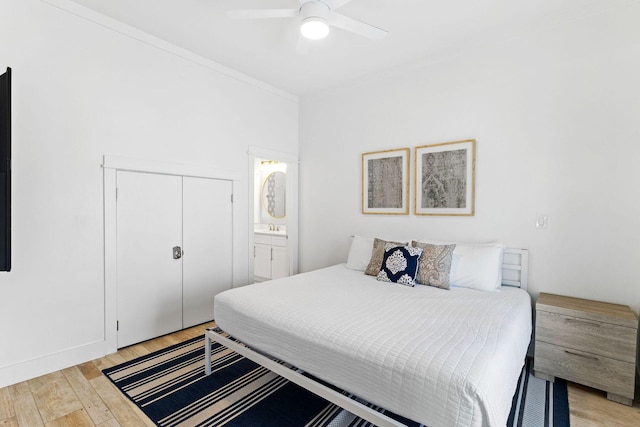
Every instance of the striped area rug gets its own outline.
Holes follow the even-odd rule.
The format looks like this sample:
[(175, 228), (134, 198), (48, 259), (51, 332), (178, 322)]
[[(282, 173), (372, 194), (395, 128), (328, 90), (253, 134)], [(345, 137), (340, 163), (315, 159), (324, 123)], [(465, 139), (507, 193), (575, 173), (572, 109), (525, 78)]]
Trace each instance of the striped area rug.
[[(212, 343), (212, 375), (204, 376), (204, 337), (198, 337), (102, 371), (106, 376), (158, 426), (295, 427), (371, 427), (371, 424), (307, 391), (217, 343)], [(560, 380), (552, 384), (531, 375), (528, 361), (520, 377), (507, 427), (521, 426), (526, 427), (569, 426), (569, 420), (566, 384)], [(421, 426), (371, 405), (378, 410), (413, 427)]]

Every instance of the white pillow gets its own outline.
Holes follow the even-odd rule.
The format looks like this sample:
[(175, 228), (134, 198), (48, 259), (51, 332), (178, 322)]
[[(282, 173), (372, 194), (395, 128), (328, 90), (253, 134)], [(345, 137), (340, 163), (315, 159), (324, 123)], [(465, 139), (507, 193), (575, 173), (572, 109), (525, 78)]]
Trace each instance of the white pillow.
[(355, 235), (353, 238), (346, 265), (350, 269), (361, 271), (365, 271), (371, 259), (373, 247), (374, 238), (364, 237)]
[(489, 244), (457, 244), (455, 248), (450, 278), (450, 282), (451, 286), (465, 287), (485, 291), (494, 291), (502, 285), (502, 271), (503, 253), (506, 245), (499, 243), (491, 243)]

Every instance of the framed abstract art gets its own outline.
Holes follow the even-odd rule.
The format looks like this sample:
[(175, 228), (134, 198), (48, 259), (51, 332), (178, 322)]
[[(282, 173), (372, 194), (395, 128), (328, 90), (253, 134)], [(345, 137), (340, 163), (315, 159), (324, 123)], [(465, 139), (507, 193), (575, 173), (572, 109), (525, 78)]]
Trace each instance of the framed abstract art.
[(410, 148), (362, 153), (362, 214), (386, 214), (409, 215), (409, 167)]
[(415, 147), (414, 205), (415, 215), (460, 215), (473, 216), (475, 199), (475, 157), (476, 141), (472, 139)]

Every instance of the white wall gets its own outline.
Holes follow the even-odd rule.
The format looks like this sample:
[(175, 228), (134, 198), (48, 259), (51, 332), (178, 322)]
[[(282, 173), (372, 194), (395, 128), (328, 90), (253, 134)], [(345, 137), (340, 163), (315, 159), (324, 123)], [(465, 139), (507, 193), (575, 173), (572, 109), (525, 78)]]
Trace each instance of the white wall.
[[(158, 42), (162, 49), (138, 40), (37, 0), (3, 0), (0, 4), (0, 67), (12, 66), (13, 74), (13, 265), (11, 273), (0, 273), (0, 386), (104, 355), (103, 173), (100, 166), (103, 154), (198, 165), (236, 171), (243, 180), (235, 197), (247, 227), (243, 241), (248, 241), (248, 154), (249, 145), (296, 154), (298, 149), (298, 99), (238, 75), (229, 76), (185, 58)], [(248, 264), (248, 247), (242, 251)]]
[[(301, 99), (301, 206), (300, 259), (302, 272), (347, 260), (350, 234), (466, 241), (503, 241), (512, 247), (530, 248), (530, 290), (535, 294), (544, 291), (631, 305), (637, 313), (640, 308), (640, 188), (640, 77), (640, 6), (636, 4), (623, 9), (569, 22), (518, 38), (507, 38), (498, 45), (478, 47), (446, 60), (388, 73)], [(467, 218), (451, 217), (384, 216), (361, 214), (361, 154), (365, 152), (466, 139), (477, 138), (476, 215)], [(549, 229), (537, 230), (534, 226), (537, 212), (548, 215)]]

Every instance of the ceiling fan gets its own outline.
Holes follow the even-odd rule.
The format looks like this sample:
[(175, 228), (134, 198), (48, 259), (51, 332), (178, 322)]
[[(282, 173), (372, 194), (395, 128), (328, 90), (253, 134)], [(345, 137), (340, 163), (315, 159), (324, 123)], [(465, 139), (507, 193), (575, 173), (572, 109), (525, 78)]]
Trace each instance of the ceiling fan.
[(298, 9), (252, 9), (227, 11), (227, 15), (233, 18), (248, 19), (287, 18), (297, 18), (300, 22), (300, 31), (303, 37), (310, 39), (321, 39), (327, 36), (332, 26), (372, 39), (381, 39), (386, 36), (387, 31), (336, 12), (336, 10), (353, 0), (299, 0), (301, 5)]

